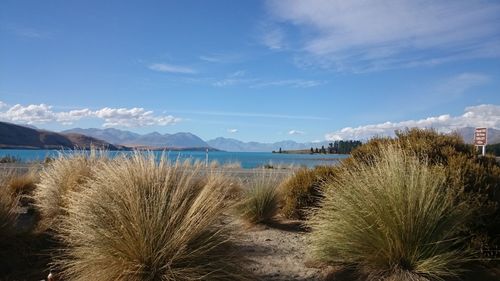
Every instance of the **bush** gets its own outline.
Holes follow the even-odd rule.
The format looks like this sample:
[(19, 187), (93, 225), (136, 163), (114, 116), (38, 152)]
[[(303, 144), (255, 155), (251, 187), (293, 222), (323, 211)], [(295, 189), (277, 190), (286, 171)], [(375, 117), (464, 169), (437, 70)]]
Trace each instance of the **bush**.
[(20, 197), (21, 206), (26, 207), (30, 207), (34, 203), (32, 196), (36, 188), (36, 186), (39, 181), (39, 176), (36, 170), (31, 170), (24, 173), (11, 173), (7, 176), (6, 183), (6, 188), (8, 188), (11, 194)]
[(466, 202), (457, 202), (456, 194), (447, 192), (446, 187), (446, 173), (442, 167), (433, 166), (396, 146), (390, 146), (379, 151), (379, 157), (369, 164), (359, 161), (353, 161), (350, 166), (342, 166), (342, 172), (325, 190), (324, 199), (316, 214), (311, 218), (313, 254), (317, 259), (331, 263), (352, 266), (368, 273), (371, 281), (378, 278), (385, 280), (439, 280), (444, 277), (458, 275), (461, 271), (461, 266), (471, 258), (460, 246), (464, 239), (460, 234), (465, 228), (471, 217), (472, 210)]
[(271, 171), (261, 171), (255, 175), (246, 183), (244, 193), (242, 197), (241, 202), (236, 205), (236, 210), (246, 222), (253, 224), (262, 223), (268, 223), (272, 221), (278, 210), (278, 205), (280, 200), (278, 191), (278, 187), (282, 179), (279, 175)]
[(40, 182), (34, 192), (33, 197), (36, 207), (41, 216), (38, 228), (42, 231), (53, 228), (61, 216), (65, 214), (64, 208), (68, 206), (68, 195), (73, 191), (80, 190), (82, 185), (93, 177), (93, 167), (97, 165), (105, 159), (104, 155), (92, 150), (89, 156), (84, 152), (76, 152), (73, 154), (62, 154), (57, 158), (52, 161), (41, 171), (40, 178)]
[(15, 227), (18, 215), (18, 208), (20, 197), (12, 193), (8, 187), (8, 182), (10, 175), (2, 170), (0, 177), (0, 242), (3, 242), (4, 238), (11, 236), (15, 233)]
[(464, 143), (460, 136), (456, 134), (448, 135), (440, 134), (433, 130), (419, 129), (396, 131), (396, 138), (375, 138), (354, 151), (351, 158), (345, 160), (343, 165), (350, 165), (360, 161), (368, 164), (377, 160), (384, 148), (389, 145), (398, 145), (405, 151), (416, 155), (419, 159), (424, 160), (433, 165), (439, 165), (444, 167), (446, 176), (446, 189), (450, 192), (459, 194), (457, 200), (462, 201), (474, 201), (476, 213), (474, 214), (475, 218), (471, 223), (470, 230), (470, 240), (475, 242), (471, 245), (486, 256), (495, 256), (500, 243), (500, 166), (493, 157), (483, 157), (478, 155), (475, 147)]
[(322, 189), (322, 185), (333, 177), (335, 173), (335, 167), (323, 166), (319, 166), (312, 169), (302, 168), (296, 172), (280, 186), (280, 192), (282, 193), (283, 199), (281, 211), (284, 217), (294, 219), (305, 219), (309, 208), (313, 207), (317, 207), (321, 199)]
[(205, 174), (200, 171), (200, 165), (183, 164), (179, 163), (171, 164), (164, 158), (157, 160), (152, 154), (146, 155), (137, 153), (128, 158), (119, 158), (103, 165), (85, 185), (84, 189), (75, 196), (70, 196), (70, 201), (67, 209), (68, 215), (64, 216), (58, 230), (62, 243), (68, 247), (56, 260), (56, 264), (62, 272), (62, 278), (70, 280), (250, 280), (240, 267), (241, 257), (234, 252), (232, 243), (233, 233), (227, 223), (222, 223), (224, 213), (229, 206), (224, 199), (227, 191), (226, 178), (218, 174)]

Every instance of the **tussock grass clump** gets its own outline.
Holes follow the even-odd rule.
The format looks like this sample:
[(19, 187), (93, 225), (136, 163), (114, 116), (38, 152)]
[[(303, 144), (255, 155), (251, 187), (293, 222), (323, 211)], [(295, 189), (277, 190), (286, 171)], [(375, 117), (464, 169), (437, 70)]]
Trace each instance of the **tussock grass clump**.
[(26, 207), (32, 207), (33, 202), (33, 198), (32, 196), (40, 179), (38, 172), (34, 169), (32, 169), (23, 173), (17, 173), (13, 172), (9, 173), (6, 177), (6, 188), (9, 189), (10, 193), (15, 196), (19, 196), (21, 206)]
[(229, 206), (224, 199), (227, 191), (226, 178), (219, 174), (200, 172), (200, 164), (178, 163), (169, 163), (165, 158), (157, 159), (151, 154), (147, 155), (136, 153), (129, 158), (119, 158), (104, 164), (86, 184), (84, 189), (75, 196), (71, 196), (67, 209), (68, 215), (63, 218), (58, 230), (62, 243), (68, 247), (57, 260), (56, 264), (62, 272), (62, 277), (68, 280), (250, 280), (240, 266), (242, 258), (234, 253), (232, 241), (234, 234), (227, 223), (222, 222), (224, 213)]
[(272, 171), (267, 171), (263, 170), (258, 172), (247, 181), (244, 188), (245, 189), (241, 200), (236, 206), (236, 210), (240, 215), (242, 219), (251, 224), (263, 223), (267, 223), (271, 222), (277, 213), (280, 200), (280, 195), (278, 191), (278, 187), (282, 181), (283, 177)]
[(10, 176), (7, 172), (2, 171), (0, 175), (0, 244), (5, 237), (9, 237), (15, 233), (15, 228), (16, 222), (18, 215), (18, 209), (20, 197), (17, 195), (12, 193), (8, 186)]
[(279, 187), (283, 198), (281, 212), (284, 217), (294, 219), (305, 219), (310, 208), (317, 207), (322, 197), (322, 185), (329, 180), (335, 175), (335, 167), (319, 166), (314, 169), (302, 168), (298, 170)]
[(72, 154), (62, 154), (48, 164), (40, 173), (40, 181), (33, 194), (35, 205), (40, 214), (39, 229), (42, 231), (53, 228), (61, 216), (65, 214), (64, 208), (68, 206), (69, 194), (73, 191), (80, 190), (82, 185), (93, 177), (93, 168), (98, 165), (106, 159), (102, 152), (92, 150), (89, 155), (84, 152), (75, 152)]
[(462, 201), (457, 201), (456, 194), (446, 190), (445, 185), (446, 175), (442, 167), (432, 166), (410, 153), (406, 153), (396, 146), (389, 146), (380, 150), (380, 157), (371, 164), (359, 162), (343, 168), (341, 175), (335, 179), (325, 191), (323, 203), (311, 220), (313, 253), (317, 259), (331, 263), (352, 266), (369, 273), (371, 280), (440, 280), (445, 277), (458, 275), (463, 264), (471, 259), (469, 254), (460, 246), (463, 241), (461, 234), (471, 217), (472, 211), (469, 205)]
[(413, 128), (396, 132), (396, 138), (374, 138), (351, 153), (353, 157), (343, 160), (344, 165), (349, 165), (356, 162), (372, 163), (378, 159), (386, 146), (391, 145), (397, 145), (407, 153), (414, 154), (420, 159), (432, 165), (444, 166), (445, 171), (447, 192), (459, 194), (457, 201), (473, 201), (475, 213), (469, 229), (469, 245), (482, 252), (484, 257), (495, 258), (500, 257), (500, 198), (500, 164), (492, 157), (485, 157), (479, 156), (476, 148), (472, 145), (466, 144), (458, 134), (441, 134), (433, 130)]

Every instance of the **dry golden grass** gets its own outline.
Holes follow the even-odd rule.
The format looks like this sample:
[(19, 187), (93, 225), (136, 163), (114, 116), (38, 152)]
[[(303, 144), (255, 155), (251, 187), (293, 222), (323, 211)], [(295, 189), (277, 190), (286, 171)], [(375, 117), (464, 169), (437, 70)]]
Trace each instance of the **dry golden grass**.
[(15, 232), (15, 226), (18, 215), (17, 209), (18, 211), (20, 197), (17, 195), (12, 193), (8, 186), (8, 182), (12, 176), (11, 173), (6, 172), (2, 171), (0, 175), (0, 241), (14, 234)]
[(42, 231), (53, 228), (61, 216), (65, 213), (64, 208), (68, 206), (68, 195), (73, 191), (81, 190), (81, 186), (93, 177), (93, 169), (106, 159), (104, 152), (92, 150), (89, 155), (83, 151), (70, 154), (62, 154), (48, 164), (40, 173), (40, 181), (33, 194), (33, 198), (37, 210), (40, 214), (39, 229)]
[(336, 168), (329, 166), (318, 166), (313, 169), (303, 168), (299, 169), (280, 186), (280, 192), (282, 195), (282, 204), (280, 212), (284, 217), (292, 219), (305, 219), (310, 208), (317, 207), (321, 199), (322, 187), (324, 183), (332, 179), (335, 174)]
[(277, 213), (280, 200), (280, 195), (278, 191), (278, 187), (284, 178), (281, 175), (276, 173), (271, 170), (260, 170), (245, 183), (243, 194), (241, 200), (235, 207), (237, 212), (243, 220), (251, 224), (266, 223), (271, 222)]
[(38, 171), (34, 169), (30, 169), (29, 171), (22, 173), (12, 172), (7, 176), (6, 180), (6, 187), (13, 196), (19, 196), (21, 206), (26, 207), (31, 209), (33, 206), (33, 194), (40, 179)]
[(147, 155), (136, 153), (130, 158), (119, 158), (104, 164), (86, 184), (84, 189), (75, 196), (71, 195), (67, 209), (68, 215), (63, 217), (62, 222), (57, 229), (61, 240), (67, 247), (57, 259), (56, 265), (62, 272), (62, 278), (69, 280), (253, 280), (240, 266), (243, 258), (235, 253), (233, 245), (234, 233), (227, 222), (229, 218), (224, 216), (228, 206), (226, 198), (228, 180), (220, 174), (200, 172), (201, 164), (177, 163), (171, 164), (164, 158), (155, 160), (152, 154)]
[(473, 210), (465, 202), (457, 200), (456, 194), (447, 191), (445, 170), (441, 167), (431, 166), (413, 154), (408, 154), (395, 145), (380, 149), (380, 157), (370, 164), (363, 162), (351, 163), (325, 190), (325, 197), (320, 208), (311, 218), (313, 255), (319, 260), (334, 264), (348, 265), (369, 273), (371, 280), (438, 280), (459, 275), (464, 264), (470, 260), (471, 255), (461, 246), (465, 238), (461, 234), (470, 220)]

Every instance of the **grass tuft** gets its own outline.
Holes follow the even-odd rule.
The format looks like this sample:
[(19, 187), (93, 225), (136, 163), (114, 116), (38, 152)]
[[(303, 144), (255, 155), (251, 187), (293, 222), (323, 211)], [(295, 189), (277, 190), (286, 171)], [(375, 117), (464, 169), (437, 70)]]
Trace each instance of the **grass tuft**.
[(89, 179), (93, 177), (93, 169), (105, 159), (104, 153), (92, 150), (89, 155), (85, 151), (68, 154), (62, 154), (49, 163), (40, 173), (40, 180), (33, 194), (35, 205), (40, 215), (39, 230), (44, 231), (53, 228), (60, 218), (60, 216), (65, 214), (64, 208), (68, 206), (69, 194), (73, 191), (80, 190), (82, 185), (86, 183)]
[(274, 172), (262, 170), (248, 180), (245, 185), (243, 195), (241, 201), (235, 206), (242, 219), (251, 224), (266, 223), (271, 222), (277, 213), (280, 199), (278, 188), (283, 178)]
[(352, 266), (369, 273), (371, 279), (392, 280), (441, 280), (446, 277), (459, 275), (463, 264), (470, 260), (470, 255), (460, 247), (464, 239), (461, 234), (470, 219), (473, 210), (463, 201), (458, 201), (455, 194), (446, 190), (446, 175), (442, 167), (428, 165), (426, 161), (419, 159), (413, 154), (407, 154), (395, 145), (380, 149), (380, 157), (369, 164), (362, 162), (351, 163), (325, 190), (324, 199), (321, 206), (311, 218), (313, 255), (319, 260), (331, 263)]
[(3, 171), (0, 175), (0, 241), (15, 234), (15, 229), (16, 223), (18, 216), (18, 211), (20, 196), (16, 195), (10, 191), (8, 184), (11, 177), (10, 173)]
[(309, 209), (318, 206), (322, 196), (322, 185), (329, 180), (335, 175), (335, 167), (327, 166), (318, 166), (313, 169), (303, 168), (298, 170), (280, 186), (280, 192), (282, 193), (283, 199), (281, 210), (281, 213), (284, 217), (292, 219), (306, 219)]
[(62, 277), (69, 280), (251, 280), (241, 267), (242, 258), (234, 252), (233, 243), (234, 233), (227, 222), (228, 218), (224, 216), (229, 206), (226, 200), (228, 179), (220, 174), (201, 172), (202, 164), (176, 163), (169, 163), (165, 158), (157, 159), (151, 154), (145, 155), (138, 152), (127, 158), (118, 158), (102, 165), (77, 196), (70, 196), (67, 212), (58, 228), (62, 243), (68, 247), (57, 259), (56, 265), (62, 272)]

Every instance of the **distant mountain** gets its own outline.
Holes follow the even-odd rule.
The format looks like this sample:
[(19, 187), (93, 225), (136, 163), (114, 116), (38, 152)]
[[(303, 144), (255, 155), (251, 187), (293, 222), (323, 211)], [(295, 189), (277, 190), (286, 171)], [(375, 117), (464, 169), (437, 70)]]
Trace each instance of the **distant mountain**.
[(107, 142), (91, 137), (80, 134), (65, 134), (42, 130), (35, 129), (6, 122), (0, 122), (0, 148), (25, 149), (75, 149), (73, 148), (87, 149), (93, 146), (115, 150), (120, 149), (121, 148)]
[(111, 128), (104, 129), (90, 128), (86, 129), (78, 128), (74, 128), (69, 130), (63, 131), (60, 133), (76, 133), (85, 135), (89, 136), (106, 141), (113, 144), (118, 144), (127, 143), (132, 141), (140, 137), (142, 135), (128, 131)]
[(298, 143), (294, 141), (289, 140), (272, 143), (247, 142), (243, 142), (235, 139), (220, 137), (206, 142), (212, 147), (221, 150), (237, 152), (266, 152), (277, 151), (281, 148), (283, 150), (295, 150), (314, 148), (323, 146), (327, 147), (329, 142), (326, 141), (314, 143), (310, 142), (306, 143)]
[[(474, 139), (474, 136), (475, 128), (471, 127), (466, 127), (458, 130), (457, 131), (463, 138), (466, 143), (473, 143)], [(487, 130), (487, 134), (488, 144), (493, 144), (500, 143), (500, 130), (490, 128)]]
[(76, 128), (64, 131), (61, 133), (78, 133), (101, 139), (116, 145), (122, 145), (134, 147), (159, 147), (182, 148), (209, 148), (209, 145), (199, 137), (191, 133), (186, 133), (184, 132), (172, 134), (161, 134), (157, 132), (142, 135), (128, 131), (115, 129), (97, 129), (95, 128), (87, 129)]

